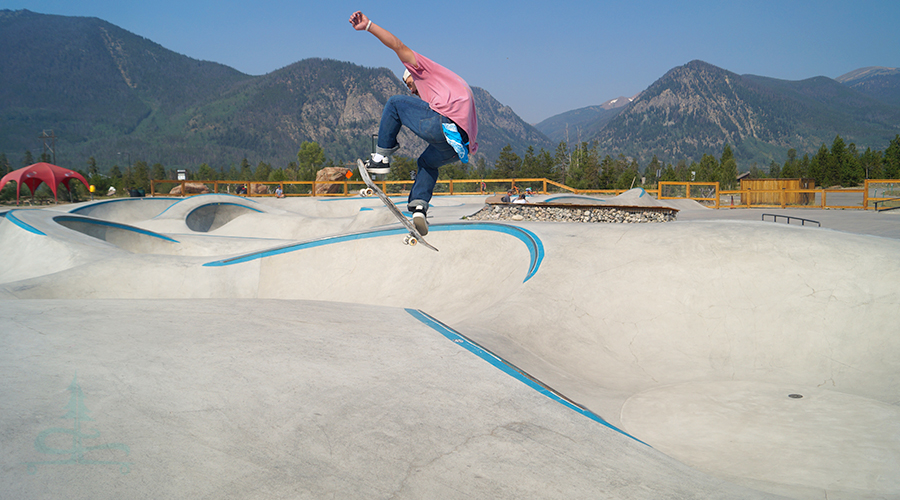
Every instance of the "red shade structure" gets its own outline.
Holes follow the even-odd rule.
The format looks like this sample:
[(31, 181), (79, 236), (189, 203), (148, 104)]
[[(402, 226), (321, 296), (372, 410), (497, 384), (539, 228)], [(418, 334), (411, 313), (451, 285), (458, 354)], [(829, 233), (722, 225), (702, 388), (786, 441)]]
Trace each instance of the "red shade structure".
[(41, 162), (11, 172), (0, 179), (0, 191), (10, 181), (16, 181), (17, 184), (16, 191), (17, 206), (18, 205), (21, 186), (24, 184), (28, 187), (33, 195), (40, 184), (45, 183), (50, 187), (54, 195), (54, 199), (58, 201), (57, 194), (58, 185), (61, 183), (68, 189), (70, 189), (70, 181), (75, 180), (81, 181), (89, 190), (89, 184), (82, 175), (72, 170), (61, 167), (51, 164)]

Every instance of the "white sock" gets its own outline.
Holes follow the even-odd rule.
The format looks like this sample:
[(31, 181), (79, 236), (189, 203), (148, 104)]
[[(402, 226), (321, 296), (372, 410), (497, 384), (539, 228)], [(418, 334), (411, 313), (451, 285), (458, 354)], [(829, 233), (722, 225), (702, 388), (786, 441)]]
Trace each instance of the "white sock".
[(372, 161), (375, 163), (379, 163), (384, 161), (386, 157), (382, 155), (377, 153), (372, 153)]

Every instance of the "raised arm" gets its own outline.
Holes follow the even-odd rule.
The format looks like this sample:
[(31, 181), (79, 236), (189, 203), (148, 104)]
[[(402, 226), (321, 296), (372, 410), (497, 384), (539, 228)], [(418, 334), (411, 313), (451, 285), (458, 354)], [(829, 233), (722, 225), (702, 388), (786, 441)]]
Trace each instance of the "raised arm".
[(351, 15), (349, 21), (356, 31), (368, 31), (372, 34), (386, 46), (395, 52), (401, 61), (417, 68), (415, 53), (389, 31), (371, 22), (368, 17), (361, 12), (357, 11)]

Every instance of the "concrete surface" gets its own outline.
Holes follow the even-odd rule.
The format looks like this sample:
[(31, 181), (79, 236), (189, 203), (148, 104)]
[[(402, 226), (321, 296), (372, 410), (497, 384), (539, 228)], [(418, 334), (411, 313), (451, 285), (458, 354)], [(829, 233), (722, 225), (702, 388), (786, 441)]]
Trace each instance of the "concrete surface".
[[(403, 246), (398, 226), (377, 199), (246, 199), (219, 194), (180, 199), (126, 200), (4, 212), (0, 226), (0, 319), (2, 386), (0, 491), (3, 498), (163, 498), (522, 498), (884, 498), (900, 496), (900, 420), (898, 366), (900, 215), (829, 210), (710, 210), (680, 199), (668, 204), (680, 210), (677, 223), (657, 224), (473, 223), (463, 219), (482, 208), (484, 197), (436, 197), (428, 239), (440, 252)], [(820, 220), (822, 228), (760, 220), (762, 212)], [(661, 204), (639, 190), (602, 203)]]

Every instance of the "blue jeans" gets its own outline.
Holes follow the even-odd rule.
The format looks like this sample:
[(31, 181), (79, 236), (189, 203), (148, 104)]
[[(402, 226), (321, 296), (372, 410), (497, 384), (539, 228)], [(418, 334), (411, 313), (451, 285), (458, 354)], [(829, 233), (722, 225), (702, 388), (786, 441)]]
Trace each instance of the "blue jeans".
[(439, 176), (439, 167), (459, 160), (459, 156), (446, 140), (441, 123), (450, 123), (452, 121), (432, 110), (428, 103), (417, 97), (398, 95), (390, 98), (384, 108), (379, 129), (376, 152), (385, 155), (392, 154), (398, 147), (397, 136), (402, 126), (406, 126), (415, 134), (427, 142), (428, 146), (417, 160), (417, 174), (408, 201), (409, 211), (417, 207), (426, 212)]

